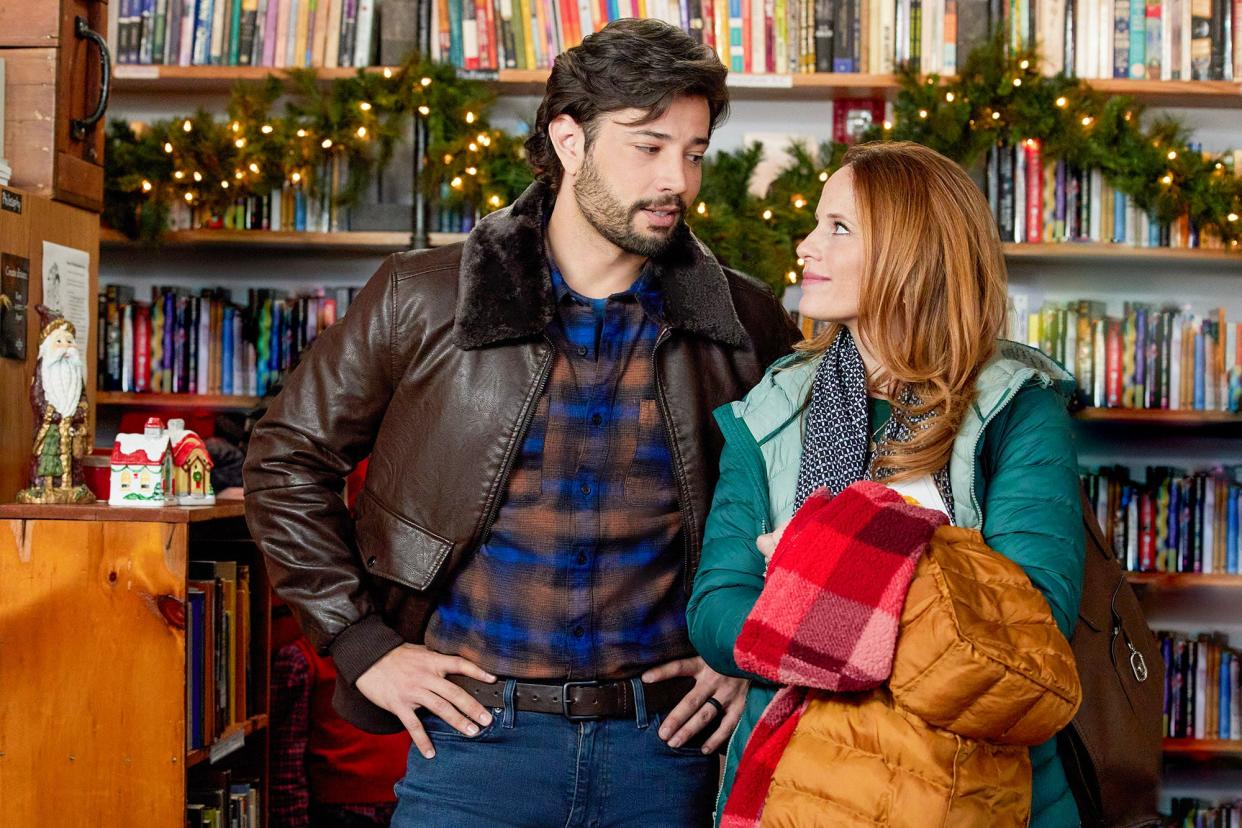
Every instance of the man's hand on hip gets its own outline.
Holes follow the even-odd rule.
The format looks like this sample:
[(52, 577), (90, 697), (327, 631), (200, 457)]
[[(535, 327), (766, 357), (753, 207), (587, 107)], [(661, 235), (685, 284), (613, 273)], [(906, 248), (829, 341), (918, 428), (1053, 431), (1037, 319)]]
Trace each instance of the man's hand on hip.
[(496, 678), (465, 659), (435, 652), (422, 645), (402, 644), (385, 655), (358, 678), (355, 686), (370, 701), (398, 717), (409, 732), (416, 746), (425, 758), (430, 759), (435, 755), (434, 748), (415, 711), (419, 708), (425, 708), (465, 735), (474, 737), (479, 731), (479, 725), (486, 726), (491, 723), (492, 714), (465, 690), (447, 680), (446, 676), (453, 674), (465, 675), (486, 682), (495, 682)]
[[(659, 734), (671, 747), (680, 747), (700, 731), (710, 726), (715, 730), (703, 745), (702, 750), (705, 754), (714, 752), (730, 737), (740, 718), (749, 682), (745, 679), (729, 677), (717, 673), (698, 657), (669, 662), (651, 669), (642, 675), (642, 682), (649, 684), (680, 676), (692, 676), (695, 680), (695, 686), (665, 718), (660, 727)], [(708, 702), (714, 698), (720, 707)]]

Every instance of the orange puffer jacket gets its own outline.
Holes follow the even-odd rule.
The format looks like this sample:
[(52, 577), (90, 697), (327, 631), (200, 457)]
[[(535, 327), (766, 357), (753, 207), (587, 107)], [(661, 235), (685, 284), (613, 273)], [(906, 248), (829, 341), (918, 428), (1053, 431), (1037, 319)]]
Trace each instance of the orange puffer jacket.
[(902, 615), (891, 680), (879, 690), (860, 694), (814, 692), (778, 765), (762, 815), (762, 825), (810, 828), (817, 826), (1024, 826), (1030, 818), (1031, 772), (1028, 747), (1047, 741), (1070, 722), (1079, 707), (1081, 692), (1071, 648), (1055, 624), (1047, 604), (1019, 566), (987, 547), (977, 531), (947, 526), (938, 529), (918, 565)]

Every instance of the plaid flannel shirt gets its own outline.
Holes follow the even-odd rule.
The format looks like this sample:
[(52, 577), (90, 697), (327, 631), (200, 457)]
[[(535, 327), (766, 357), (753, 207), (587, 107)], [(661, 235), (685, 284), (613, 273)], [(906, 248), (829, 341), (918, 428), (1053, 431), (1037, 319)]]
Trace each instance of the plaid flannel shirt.
[(688, 638), (677, 488), (654, 380), (654, 348), (661, 329), (661, 293), (646, 273), (627, 291), (598, 301), (574, 293), (554, 266), (552, 276), (558, 311), (547, 331), (556, 349), (550, 378), (508, 481), (506, 497), (489, 538), (454, 576), (429, 623), (426, 639), (432, 649), (466, 657), (496, 675), (529, 679), (602, 679), (634, 676), (648, 666), (693, 654)]

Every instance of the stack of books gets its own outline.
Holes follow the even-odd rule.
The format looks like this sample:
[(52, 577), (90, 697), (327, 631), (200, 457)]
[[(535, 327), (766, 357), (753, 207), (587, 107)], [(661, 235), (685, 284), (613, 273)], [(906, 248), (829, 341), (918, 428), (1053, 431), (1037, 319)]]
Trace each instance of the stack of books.
[(1229, 646), (1227, 636), (1219, 633), (1190, 637), (1178, 632), (1159, 632), (1159, 636), (1166, 673), (1164, 735), (1169, 738), (1242, 740), (1242, 724), (1239, 717), (1239, 667), (1240, 653)]
[(362, 67), (371, 65), (375, 49), (376, 20), (374, 0), (121, 0), (110, 18), (108, 41), (113, 44), (117, 64), (205, 65), (287, 67)]
[(1109, 315), (1105, 303), (1086, 299), (1067, 302), (1045, 302), (1039, 309), (1029, 311), (1026, 294), (1011, 292), (1010, 337), (1041, 350), (1075, 375), (1079, 403), (1086, 406), (1121, 408), (1211, 411), (1239, 411), (1242, 407), (1242, 323), (1226, 321), (1224, 309), (1213, 309), (1204, 314), (1194, 313), (1189, 307), (1125, 301), (1119, 315)]
[(232, 561), (197, 561), (190, 561), (187, 588), (187, 658), (186, 662), (187, 748), (192, 750), (209, 746), (229, 729), (248, 720), (248, 710), (255, 708), (255, 689), (250, 661), (251, 641), (251, 598), (249, 566)]
[[(1033, 138), (995, 147), (989, 151), (986, 168), (986, 193), (1003, 242), (1024, 243), (1086, 242), (1123, 244), (1138, 247), (1158, 247), (1223, 249), (1224, 245), (1219, 236), (1198, 230), (1185, 216), (1171, 223), (1161, 223), (1105, 181), (1100, 170), (1086, 170), (1073, 167), (1062, 161), (1044, 163), (1041, 142)], [(1233, 152), (1233, 169), (1242, 173), (1242, 151)]]
[(1239, 518), (1242, 511), (1242, 477), (1235, 467), (1218, 467), (1204, 471), (1188, 472), (1166, 467), (1147, 467), (1144, 480), (1135, 480), (1126, 466), (1111, 466), (1083, 474), (1083, 483), (1102, 530), (1122, 565), (1130, 571), (1147, 572), (1238, 574), (1240, 545)]
[(287, 297), (280, 290), (249, 288), (246, 306), (233, 303), (229, 289), (207, 289), (196, 295), (181, 287), (154, 287), (150, 303), (135, 300), (132, 286), (109, 284), (100, 297), (98, 380), (101, 391), (237, 395), (265, 395), (280, 381), (318, 334), (345, 312), (357, 289), (344, 287)]

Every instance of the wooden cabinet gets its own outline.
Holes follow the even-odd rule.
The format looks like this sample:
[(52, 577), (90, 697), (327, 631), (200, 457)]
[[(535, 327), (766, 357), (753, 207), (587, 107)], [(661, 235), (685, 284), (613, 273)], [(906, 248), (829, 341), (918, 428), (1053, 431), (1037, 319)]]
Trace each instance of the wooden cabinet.
[(92, 358), (97, 351), (96, 309), (98, 273), (99, 233), (98, 215), (14, 188), (1, 188), (7, 209), (0, 209), (0, 254), (9, 254), (28, 260), (29, 274), (26, 319), (27, 333), (24, 361), (0, 356), (0, 502), (12, 501), (19, 490), (29, 485), (28, 466), (33, 440), (33, 414), (28, 401), (29, 389), (36, 363), (39, 340), (39, 317), (34, 308), (44, 300), (42, 286), (43, 242), (48, 241), (87, 251), (91, 259), (88, 290), (90, 330), (77, 336), (87, 371), (86, 392), (92, 414), (87, 426), (93, 430), (96, 360)]
[[(237, 778), (267, 779), (270, 638), (270, 589), (259, 557), (245, 530), (240, 501), (210, 507), (149, 509), (96, 506), (0, 506), (0, 730), (0, 794), (6, 826), (145, 826), (174, 828), (185, 824), (187, 795), (213, 770), (229, 767)], [(251, 605), (250, 626), (251, 701), (245, 721), (228, 726), (212, 748), (187, 750), (187, 568), (189, 560), (233, 560), (249, 565)]]
[(0, 3), (0, 55), (6, 62), (7, 88), (5, 120), (6, 150), (13, 172), (12, 185), (98, 213), (103, 209), (103, 159), (106, 122), (102, 116), (86, 127), (82, 123), (99, 113), (107, 66), (101, 46), (107, 18), (107, 4), (97, 0), (34, 0)]

